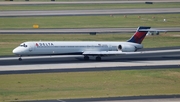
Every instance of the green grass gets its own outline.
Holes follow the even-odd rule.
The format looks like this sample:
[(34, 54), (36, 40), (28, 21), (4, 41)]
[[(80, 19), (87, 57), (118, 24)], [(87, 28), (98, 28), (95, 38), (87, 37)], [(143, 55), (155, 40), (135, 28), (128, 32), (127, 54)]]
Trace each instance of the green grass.
[(113, 9), (130, 8), (179, 8), (180, 3), (155, 3), (152, 5), (150, 5), (142, 3), (137, 3), (133, 4), (54, 4), (40, 5), (42, 4), (36, 5), (0, 5), (2, 11), (3, 10), (77, 10), (94, 9)]
[[(33, 24), (37, 24), (41, 27), (39, 28), (90, 28), (109, 27), (135, 27), (142, 26), (161, 27), (178, 27), (180, 26), (178, 21), (180, 21), (180, 14), (155, 14), (151, 15), (128, 15), (126, 19), (123, 15), (117, 15), (109, 16), (111, 15), (101, 16), (67, 16), (39, 17), (0, 17), (0, 29), (11, 29), (32, 28), (33, 26)], [(163, 21), (163, 19), (166, 19), (166, 22)]]
[[(32, 34), (18, 34), (14, 35), (8, 34), (0, 34), (0, 48), (1, 48), (0, 52), (0, 56), (8, 55), (12, 55), (12, 51), (15, 47), (19, 46), (20, 43), (27, 41), (64, 41), (125, 41), (129, 39), (132, 35), (133, 34), (98, 34), (95, 36), (87, 34)], [(170, 32), (166, 34), (162, 33), (158, 36), (147, 36), (144, 40), (142, 44), (144, 45), (144, 48), (151, 48), (162, 47), (179, 46), (180, 37), (180, 33), (170, 33)]]
[(119, 71), (113, 71), (91, 72), (78, 72), (60, 73), (38, 74), (30, 74), (8, 75), (0, 75), (0, 100), (3, 101), (26, 100), (31, 100), (54, 99), (77, 98), (85, 98), (104, 97), (127, 96), (151, 95), (163, 95), (176, 94), (180, 94), (180, 87), (179, 89), (180, 81), (180, 69), (167, 69), (163, 70), (141, 70)]

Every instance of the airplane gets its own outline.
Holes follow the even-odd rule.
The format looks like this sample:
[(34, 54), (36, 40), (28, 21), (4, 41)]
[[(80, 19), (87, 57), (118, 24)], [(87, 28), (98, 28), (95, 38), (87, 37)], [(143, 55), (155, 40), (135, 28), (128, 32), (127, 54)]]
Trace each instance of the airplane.
[(30, 56), (49, 55), (82, 55), (84, 56), (84, 60), (89, 60), (90, 55), (91, 56), (95, 56), (97, 61), (101, 61), (101, 57), (113, 55), (128, 54), (135, 54), (140, 52), (135, 52), (138, 50), (143, 48), (143, 45), (141, 44), (147, 33), (150, 29), (152, 27), (147, 27), (139, 26), (133, 36), (128, 40), (124, 42), (120, 42), (102, 41), (30, 41), (21, 43), (21, 44), (12, 51), (14, 54), (19, 56), (19, 61), (23, 60), (22, 59), (21, 57), (24, 56)]

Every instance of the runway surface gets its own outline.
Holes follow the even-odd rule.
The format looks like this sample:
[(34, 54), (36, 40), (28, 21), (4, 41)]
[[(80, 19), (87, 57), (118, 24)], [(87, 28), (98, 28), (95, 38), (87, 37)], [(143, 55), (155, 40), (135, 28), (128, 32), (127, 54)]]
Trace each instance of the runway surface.
[[(133, 33), (135, 32), (137, 28), (85, 28), (77, 29), (73, 28), (75, 29), (15, 29), (1, 30), (0, 28), (0, 34), (88, 34), (93, 32), (94, 34), (94, 32), (99, 34), (104, 33), (102, 34), (108, 33), (112, 33), (116, 34), (123, 33)], [(153, 29), (162, 30), (166, 30), (168, 32), (180, 32), (180, 28), (178, 27), (167, 27), (165, 28), (155, 28)]]
[(121, 14), (166, 14), (171, 13), (169, 14), (176, 13), (180, 13), (180, 9), (178, 8), (151, 8), (149, 9), (145, 8), (143, 9), (109, 9), (93, 10), (54, 10), (48, 11), (50, 10), (42, 11), (37, 11), (39, 10), (35, 11), (0, 11), (0, 17), (17, 17), (34, 16), (75, 16), (92, 15), (110, 15), (114, 14), (112, 15)]
[(36, 73), (40, 73), (61, 72), (70, 72), (91, 71), (119, 70), (146, 69), (153, 69), (160, 68), (158, 69), (165, 68), (180, 68), (180, 47), (175, 47), (174, 50), (170, 50), (165, 52), (160, 52), (165, 50), (159, 50), (159, 53), (151, 51), (154, 50), (158, 50), (156, 49), (147, 49), (145, 53), (133, 55), (124, 55), (108, 57), (102, 57), (102, 61), (98, 62), (96, 61), (94, 57), (93, 57), (88, 61), (84, 61), (82, 55), (66, 56), (54, 56), (48, 57), (50, 56), (46, 56), (40, 57), (42, 56), (36, 57), (23, 57), (23, 61), (17, 61), (18, 57), (0, 58), (0, 74), (15, 74)]
[[(83, 33), (88, 34), (94, 32), (101, 34), (99, 33), (118, 33), (116, 34), (123, 33), (131, 33), (135, 32), (137, 28), (91, 28), (77, 29), (73, 28), (75, 29), (15, 29), (1, 30), (0, 28), (0, 34), (83, 34), (81, 33), (85, 34)], [(166, 30), (168, 32), (180, 32), (180, 28), (178, 27), (169, 27), (167, 28), (156, 28), (154, 29), (161, 30)]]

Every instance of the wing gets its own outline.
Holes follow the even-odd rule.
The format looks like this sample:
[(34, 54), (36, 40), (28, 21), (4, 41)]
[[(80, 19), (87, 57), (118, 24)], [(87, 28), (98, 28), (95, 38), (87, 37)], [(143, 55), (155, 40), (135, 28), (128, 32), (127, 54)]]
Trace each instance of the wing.
[(155, 32), (155, 31), (160, 32), (167, 32), (167, 30), (163, 30), (153, 29), (142, 29), (138, 31), (144, 31)]
[(180, 49), (174, 49), (170, 50), (162, 50), (148, 51), (134, 52), (129, 52), (115, 51), (85, 51), (82, 53), (83, 55), (94, 56), (100, 56), (98, 55), (102, 56), (106, 56), (119, 55), (136, 54), (147, 54), (152, 53), (150, 54), (157, 53), (163, 53), (176, 52), (180, 52)]
[(176, 52), (180, 52), (180, 49), (171, 49), (169, 50), (161, 50), (149, 51), (143, 51), (140, 53), (144, 54), (155, 53), (168, 53), (173, 52), (171, 53)]
[(139, 54), (143, 52), (129, 52), (115, 51), (85, 51), (84, 53), (83, 51), (83, 55), (95, 56), (99, 55), (104, 56), (119, 55), (130, 54)]

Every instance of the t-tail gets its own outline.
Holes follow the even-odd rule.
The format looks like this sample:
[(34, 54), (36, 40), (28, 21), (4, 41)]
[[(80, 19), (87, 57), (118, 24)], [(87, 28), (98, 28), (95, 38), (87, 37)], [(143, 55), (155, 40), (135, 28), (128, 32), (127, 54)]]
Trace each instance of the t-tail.
[(141, 44), (141, 43), (145, 37), (148, 31), (151, 27), (138, 27), (135, 33), (127, 42), (131, 42)]

